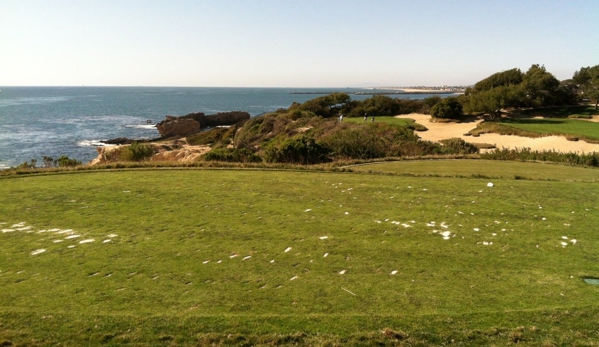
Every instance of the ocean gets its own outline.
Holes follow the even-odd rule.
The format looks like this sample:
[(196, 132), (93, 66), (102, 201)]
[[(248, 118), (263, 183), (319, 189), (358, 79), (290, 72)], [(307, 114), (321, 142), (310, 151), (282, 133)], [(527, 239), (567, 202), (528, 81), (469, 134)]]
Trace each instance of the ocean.
[[(153, 124), (162, 121), (166, 115), (183, 115), (195, 112), (209, 114), (232, 111), (245, 111), (254, 116), (288, 107), (294, 102), (304, 102), (330, 92), (365, 93), (378, 91), (363, 89), (273, 88), (226, 88), (144, 87), (0, 87), (0, 169), (7, 169), (35, 158), (40, 166), (44, 155), (56, 159), (63, 155), (86, 163), (95, 158), (97, 154), (95, 147), (102, 144), (98, 141), (122, 137), (137, 139), (147, 139), (159, 137), (158, 132)], [(390, 95), (394, 97), (422, 99), (431, 94), (413, 95)], [(361, 100), (371, 96), (351, 94), (352, 99)]]

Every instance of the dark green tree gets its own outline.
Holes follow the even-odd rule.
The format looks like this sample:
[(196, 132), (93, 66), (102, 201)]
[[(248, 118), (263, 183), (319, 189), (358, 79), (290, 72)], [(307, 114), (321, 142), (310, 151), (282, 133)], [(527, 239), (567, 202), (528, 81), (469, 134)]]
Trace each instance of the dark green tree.
[(460, 119), (463, 115), (463, 108), (457, 98), (453, 97), (449, 97), (444, 99), (436, 104), (430, 109), (430, 113), (432, 117), (439, 118)]
[(517, 107), (521, 104), (521, 98), (518, 86), (502, 86), (466, 95), (462, 99), (465, 113), (479, 113), (488, 114), (491, 119), (494, 119), (500, 116), (502, 109), (508, 108)]
[(326, 118), (334, 117), (338, 115), (346, 106), (351, 100), (350, 95), (343, 93), (333, 93), (328, 95), (309, 100), (304, 103), (300, 105), (292, 105), (291, 109), (297, 107), (299, 110), (312, 112), (316, 115)]
[(537, 64), (531, 66), (529, 70), (525, 73), (520, 87), (524, 96), (523, 102), (523, 106), (533, 107), (537, 107), (555, 105), (558, 100), (558, 89), (560, 82), (550, 73), (546, 71), (545, 67)]
[(489, 90), (497, 87), (519, 85), (523, 80), (524, 75), (519, 68), (512, 69), (496, 73), (478, 82), (474, 85), (473, 90), (478, 92), (483, 91)]
[(595, 111), (599, 110), (598, 109), (599, 97), (599, 64), (592, 67), (584, 67), (574, 73), (573, 79), (578, 85), (584, 98), (589, 98), (590, 100), (595, 102)]

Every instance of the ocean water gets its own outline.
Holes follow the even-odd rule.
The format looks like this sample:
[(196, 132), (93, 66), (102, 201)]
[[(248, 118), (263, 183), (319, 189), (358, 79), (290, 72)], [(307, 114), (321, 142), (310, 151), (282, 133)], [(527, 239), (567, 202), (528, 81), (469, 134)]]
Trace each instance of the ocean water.
[[(348, 92), (369, 92), (373, 90), (355, 89), (242, 88), (193, 88), (171, 87), (0, 87), (0, 169), (12, 167), (35, 158), (40, 166), (43, 156), (57, 158), (64, 155), (86, 163), (97, 156), (95, 147), (99, 145), (98, 141), (121, 137), (140, 139), (155, 138), (159, 136), (154, 124), (164, 119), (166, 115), (183, 115), (194, 112), (214, 113), (232, 111), (245, 111), (254, 116), (288, 107), (294, 102), (303, 102), (322, 95), (301, 93), (316, 92), (320, 93), (337, 91)], [(414, 98), (424, 98), (431, 95), (395, 95), (391, 97)], [(355, 100), (365, 99), (370, 95), (350, 95)]]

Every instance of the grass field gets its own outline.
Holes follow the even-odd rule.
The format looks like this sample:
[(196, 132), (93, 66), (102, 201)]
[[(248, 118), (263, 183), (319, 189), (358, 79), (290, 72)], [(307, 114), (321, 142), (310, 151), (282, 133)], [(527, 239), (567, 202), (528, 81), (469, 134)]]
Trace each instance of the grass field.
[[(563, 167), (538, 164), (542, 169), (516, 166), (522, 163), (485, 163), (490, 171), (516, 172), (522, 170), (540, 172), (529, 180), (513, 180), (510, 173), (493, 180), (469, 177), (424, 177), (447, 169), (447, 162), (436, 162), (423, 177), (341, 173), (214, 170), (151, 170), (76, 173), (0, 178), (0, 345), (168, 345), (442, 345), (596, 345), (599, 341), (599, 286), (587, 284), (583, 278), (599, 277), (597, 188), (592, 177), (598, 170), (576, 168), (574, 175), (586, 177), (579, 182), (569, 182)], [(478, 162), (462, 161), (460, 167), (476, 174)], [(385, 171), (402, 172), (405, 162), (387, 164)]]
[[(403, 118), (387, 117), (375, 117), (375, 122), (381, 123), (392, 124), (396, 125), (409, 127), (419, 131), (423, 131), (427, 130), (426, 127), (417, 123), (412, 119)], [(346, 117), (343, 121), (353, 123), (362, 124), (366, 123), (367, 124), (372, 122), (370, 116), (365, 123), (363, 117)]]
[(495, 161), (483, 160), (411, 160), (413, 161), (393, 162), (382, 162), (351, 167), (353, 171), (390, 173), (407, 175), (428, 176), (493, 178), (510, 179), (545, 180), (583, 182), (599, 182), (599, 170), (561, 165), (521, 162), (513, 162), (503, 165)]
[(588, 138), (596, 141), (599, 140), (599, 123), (573, 119), (557, 118), (529, 119), (531, 118), (514, 118), (501, 120), (501, 123), (516, 128), (531, 132), (550, 135), (553, 134), (579, 136), (582, 138)]
[(518, 111), (523, 114), (530, 117), (538, 116), (550, 118), (564, 118), (568, 117), (573, 118), (590, 118), (598, 114), (594, 106), (586, 105), (575, 105), (577, 106), (557, 107), (552, 107), (537, 109), (524, 110)]

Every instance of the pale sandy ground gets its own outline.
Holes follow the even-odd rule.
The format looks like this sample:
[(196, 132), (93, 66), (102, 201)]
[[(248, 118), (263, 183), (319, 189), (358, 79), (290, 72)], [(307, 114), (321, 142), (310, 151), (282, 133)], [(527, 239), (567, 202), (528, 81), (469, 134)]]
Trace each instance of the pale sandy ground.
[(469, 130), (474, 129), (481, 120), (465, 123), (436, 123), (430, 122), (430, 115), (420, 114), (409, 114), (395, 117), (413, 119), (418, 123), (428, 128), (428, 131), (416, 131), (416, 134), (424, 140), (432, 141), (436, 142), (440, 140), (457, 137), (471, 143), (482, 143), (493, 144), (498, 148), (529, 148), (533, 150), (555, 150), (561, 152), (576, 152), (580, 153), (599, 152), (599, 144), (592, 144), (582, 141), (569, 141), (564, 137), (556, 136), (552, 136), (537, 138), (532, 138), (508, 135), (490, 134), (483, 134), (478, 137), (464, 136)]

